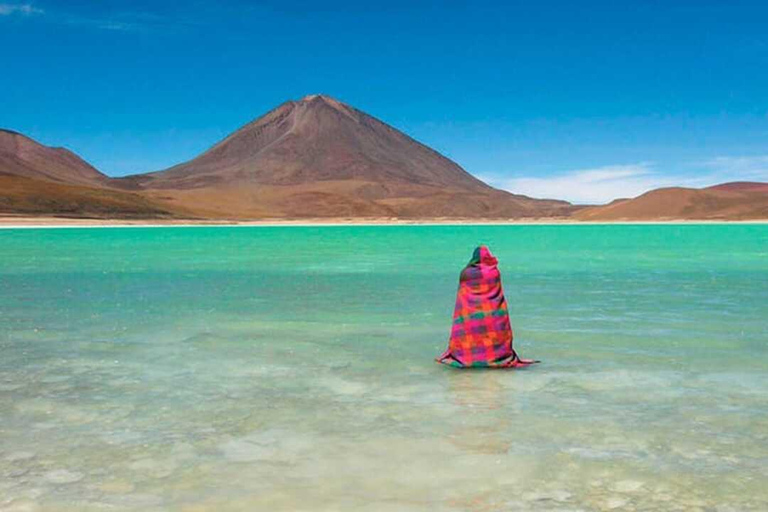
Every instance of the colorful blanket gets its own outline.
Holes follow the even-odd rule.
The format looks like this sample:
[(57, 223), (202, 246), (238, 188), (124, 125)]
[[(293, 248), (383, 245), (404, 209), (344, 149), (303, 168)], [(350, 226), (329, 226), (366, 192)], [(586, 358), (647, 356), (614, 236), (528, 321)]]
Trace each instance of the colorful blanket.
[(508, 368), (526, 366), (539, 361), (520, 359), (513, 348), (513, 333), (510, 322), (507, 305), (502, 289), (500, 273), (497, 267), (498, 261), (484, 245), (476, 248), (471, 260), (461, 273), (456, 301), (449, 347), (436, 361), (459, 368), (475, 367)]

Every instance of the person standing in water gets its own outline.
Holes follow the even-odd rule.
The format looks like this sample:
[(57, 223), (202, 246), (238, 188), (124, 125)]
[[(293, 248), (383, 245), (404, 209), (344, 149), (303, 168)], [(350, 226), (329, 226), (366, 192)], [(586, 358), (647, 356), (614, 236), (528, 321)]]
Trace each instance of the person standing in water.
[(440, 363), (459, 368), (479, 367), (494, 368), (516, 368), (530, 365), (539, 361), (520, 359), (513, 347), (513, 333), (509, 317), (507, 304), (502, 290), (500, 273), (497, 267), (498, 261), (485, 245), (476, 248), (470, 261), (461, 273), (448, 349), (436, 361)]

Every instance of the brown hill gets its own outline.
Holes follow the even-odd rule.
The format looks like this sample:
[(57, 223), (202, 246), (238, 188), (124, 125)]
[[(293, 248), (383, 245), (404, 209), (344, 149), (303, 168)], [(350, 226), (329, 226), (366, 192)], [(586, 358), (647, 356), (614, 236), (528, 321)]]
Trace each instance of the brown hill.
[(38, 180), (45, 180), (68, 184), (103, 186), (110, 179), (70, 151), (64, 148), (57, 148), (45, 146), (23, 135), (13, 131), (0, 129), (0, 172)]
[(121, 182), (111, 180), (68, 149), (47, 147), (19, 133), (0, 129), (0, 214), (49, 215), (116, 218), (138, 218), (174, 216), (176, 210), (134, 193), (116, 190), (114, 185), (121, 186)]
[(369, 216), (427, 217), (522, 217), (563, 215), (570, 211), (571, 205), (563, 201), (538, 200), (497, 190), (470, 175), (455, 163), (390, 126), (358, 110), (326, 96), (312, 95), (297, 101), (289, 101), (238, 130), (195, 159), (160, 172), (129, 177), (123, 180), (137, 185), (152, 197), (191, 209), (204, 216), (242, 218), (277, 217)]
[(710, 187), (704, 190), (728, 191), (741, 192), (759, 192), (768, 193), (768, 183), (754, 182), (731, 182), (722, 184)]
[(643, 221), (687, 219), (694, 220), (744, 220), (768, 218), (768, 183), (732, 182), (702, 189), (682, 188), (666, 188), (654, 190), (632, 199), (611, 203), (607, 205), (586, 208), (575, 213), (574, 217), (581, 220), (596, 221)]
[(107, 188), (67, 184), (48, 180), (33, 179), (22, 176), (0, 173), (0, 214), (29, 215), (44, 215), (72, 217), (91, 217), (123, 219), (128, 218), (152, 218), (177, 216), (178, 213), (136, 194)]

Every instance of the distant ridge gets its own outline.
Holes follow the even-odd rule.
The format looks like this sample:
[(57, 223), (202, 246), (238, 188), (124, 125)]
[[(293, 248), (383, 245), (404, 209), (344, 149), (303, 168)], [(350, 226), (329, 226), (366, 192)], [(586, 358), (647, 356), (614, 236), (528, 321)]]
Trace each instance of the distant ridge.
[(474, 177), (452, 161), (394, 128), (348, 105), (324, 95), (309, 95), (298, 101), (289, 101), (239, 129), (196, 158), (163, 171), (126, 178), (152, 196), (195, 210), (204, 216), (249, 218), (272, 217), (535, 217), (567, 214), (572, 207), (565, 201), (538, 200), (497, 190)]
[(768, 192), (768, 183), (756, 182), (730, 182), (709, 187), (704, 190), (717, 191), (746, 192)]
[(585, 208), (575, 213), (575, 218), (587, 221), (614, 221), (701, 220), (745, 220), (768, 219), (768, 183), (744, 182), (732, 182), (701, 189), (675, 187), (652, 190), (633, 199), (615, 201), (607, 205)]
[(153, 218), (173, 216), (172, 210), (140, 195), (114, 189), (112, 185), (118, 183), (101, 173), (78, 156), (66, 149), (45, 146), (15, 131), (0, 128), (0, 214), (29, 215), (53, 215), (75, 217), (121, 218)]
[(74, 184), (96, 186), (104, 185), (110, 179), (92, 166), (70, 151), (64, 148), (57, 148), (45, 146), (15, 131), (0, 128), (0, 172), (35, 179), (45, 180), (68, 184)]
[(45, 146), (16, 131), (0, 128), (0, 215), (53, 215), (73, 217), (124, 218), (250, 219), (333, 218), (476, 219), (561, 218), (585, 221), (745, 220), (768, 220), (768, 182), (729, 182), (701, 189), (675, 187), (653, 190), (634, 198), (617, 199), (603, 206), (578, 207), (564, 201), (535, 199), (494, 189), (437, 152), (392, 127), (359, 110), (324, 95), (309, 95), (297, 101), (288, 101), (232, 133), (199, 156), (163, 171), (111, 179), (68, 149)]

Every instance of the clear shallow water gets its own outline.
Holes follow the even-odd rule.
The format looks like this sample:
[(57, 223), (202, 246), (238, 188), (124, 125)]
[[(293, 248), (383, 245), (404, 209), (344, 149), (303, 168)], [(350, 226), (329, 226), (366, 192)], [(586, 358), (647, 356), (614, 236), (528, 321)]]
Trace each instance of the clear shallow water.
[[(0, 230), (0, 510), (372, 510), (768, 510), (768, 233), (767, 225), (585, 226), (168, 228)], [(445, 346), (459, 271), (478, 242), (488, 243), (499, 259), (520, 353), (545, 362), (528, 370), (461, 372), (431, 362)]]

